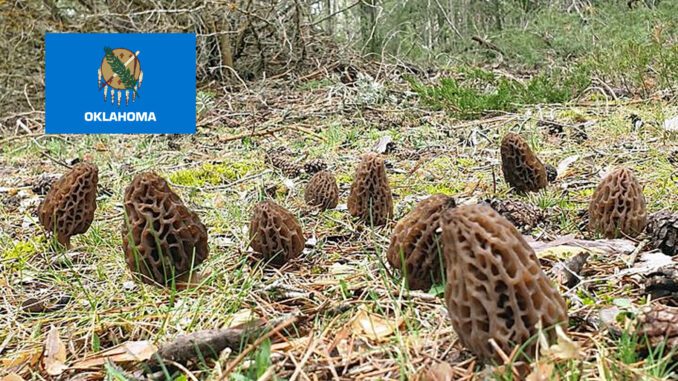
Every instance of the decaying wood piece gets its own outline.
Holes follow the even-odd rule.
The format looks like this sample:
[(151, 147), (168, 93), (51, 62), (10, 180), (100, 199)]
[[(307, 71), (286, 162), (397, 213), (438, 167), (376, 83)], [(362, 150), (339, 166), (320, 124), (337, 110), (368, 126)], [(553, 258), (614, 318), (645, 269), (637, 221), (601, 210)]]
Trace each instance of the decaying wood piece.
[(146, 363), (148, 369), (152, 372), (160, 368), (162, 364), (173, 362), (181, 364), (186, 364), (194, 360), (213, 358), (217, 358), (224, 349), (229, 348), (235, 352), (240, 352), (247, 344), (256, 340), (267, 332), (274, 329), (278, 330), (293, 323), (298, 319), (286, 315), (284, 318), (272, 320), (268, 322), (260, 319), (234, 327), (222, 329), (204, 330), (181, 336), (170, 342), (161, 346), (158, 350)]

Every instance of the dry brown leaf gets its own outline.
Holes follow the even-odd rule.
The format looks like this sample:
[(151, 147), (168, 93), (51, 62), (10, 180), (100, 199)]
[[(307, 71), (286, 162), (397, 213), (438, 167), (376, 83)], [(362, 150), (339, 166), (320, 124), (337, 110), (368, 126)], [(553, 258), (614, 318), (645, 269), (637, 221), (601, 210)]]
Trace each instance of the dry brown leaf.
[(230, 328), (235, 327), (239, 325), (251, 322), (258, 318), (256, 314), (252, 310), (248, 309), (243, 309), (230, 316), (227, 320), (227, 324), (225, 324), (225, 328)]
[(454, 375), (453, 368), (449, 364), (445, 362), (435, 363), (417, 373), (414, 378), (415, 381), (454, 381)]
[(558, 178), (562, 178), (563, 177), (570, 166), (579, 159), (579, 155), (574, 155), (566, 158), (559, 162), (557, 166), (557, 174)]
[(91, 356), (75, 363), (70, 367), (73, 369), (87, 369), (99, 367), (103, 365), (107, 360), (114, 363), (127, 363), (131, 362), (138, 363), (149, 359), (157, 350), (156, 346), (149, 341), (131, 341), (102, 351), (93, 356)]
[(556, 325), (555, 329), (557, 340), (555, 344), (548, 346), (548, 344), (544, 345), (546, 343), (546, 339), (542, 331), (540, 335), (540, 339), (542, 342), (542, 353), (545, 355), (558, 360), (569, 360), (578, 359), (583, 357), (581, 346), (570, 338), (565, 332), (560, 325)]
[(7, 375), (1, 378), (0, 377), (0, 381), (24, 381), (24, 379), (22, 377), (15, 373), (11, 373)]
[(402, 319), (395, 323), (382, 317), (383, 316), (368, 312), (364, 309), (360, 309), (354, 318), (351, 325), (353, 329), (353, 333), (360, 337), (378, 341), (382, 341), (391, 335), (399, 327), (402, 322)]
[(43, 359), (43, 363), (46, 373), (52, 376), (57, 376), (61, 374), (68, 368), (65, 364), (66, 360), (66, 348), (59, 336), (58, 329), (53, 325), (52, 325), (48, 334), (47, 335), (44, 347)]
[(32, 351), (27, 351), (19, 353), (16, 357), (6, 358), (0, 360), (1, 369), (6, 369), (10, 368), (19, 367), (23, 365), (26, 365), (31, 368), (35, 368), (39, 361), (43, 351), (42, 347), (37, 347)]
[(553, 363), (545, 363), (541, 362), (537, 363), (531, 373), (526, 377), (526, 381), (555, 381), (559, 380), (559, 376), (553, 373), (554, 367)]

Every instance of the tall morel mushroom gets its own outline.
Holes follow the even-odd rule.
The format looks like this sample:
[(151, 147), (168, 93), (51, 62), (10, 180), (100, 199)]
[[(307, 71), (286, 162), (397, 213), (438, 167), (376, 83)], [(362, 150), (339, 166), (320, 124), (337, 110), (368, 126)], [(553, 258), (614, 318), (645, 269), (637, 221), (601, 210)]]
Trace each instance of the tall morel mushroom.
[(515, 133), (511, 133), (506, 134), (501, 143), (501, 151), (502, 169), (506, 182), (517, 191), (522, 193), (529, 192), (535, 192), (547, 186), (548, 179), (546, 169), (544, 165), (533, 152), (521, 136)]
[(96, 208), (96, 202), (98, 179), (98, 168), (93, 164), (83, 162), (76, 165), (59, 179), (53, 183), (45, 198), (38, 208), (38, 215), (39, 221), (46, 231), (53, 233), (59, 242), (66, 247), (70, 248), (70, 238), (74, 235), (86, 233), (93, 221)]
[(363, 156), (357, 168), (348, 199), (348, 208), (351, 215), (374, 225), (384, 225), (393, 215), (393, 203), (391, 191), (386, 174), (383, 160), (377, 153), (368, 153)]
[(405, 272), (409, 288), (428, 291), (433, 284), (441, 282), (443, 278), (444, 262), (440, 241), (440, 217), (447, 209), (455, 207), (455, 200), (451, 197), (440, 194), (436, 194), (422, 201), (409, 213), (397, 223), (392, 235), (387, 253), (388, 262), (395, 268)]
[(124, 204), (126, 219), (123, 223), (122, 232), (123, 247), (127, 264), (131, 271), (147, 284), (167, 286), (191, 274), (209, 255), (208, 238), (207, 230), (197, 214), (187, 208), (177, 194), (172, 191), (166, 181), (155, 173), (147, 172), (136, 175), (125, 191)]
[[(450, 208), (443, 216), (442, 244), (446, 261), (447, 282), (445, 292), (445, 297), (452, 324), (462, 343), (483, 361), (501, 361), (500, 356), (489, 341), (493, 340), (504, 353), (509, 354), (517, 347), (527, 344), (523, 353), (534, 356), (534, 342), (527, 343), (538, 332), (539, 323), (545, 330), (559, 323), (566, 327), (567, 312), (564, 300), (545, 275), (534, 252), (512, 224), (486, 204)], [(547, 337), (553, 339), (553, 330), (547, 330)]]
[(297, 257), (302, 253), (305, 242), (302, 230), (296, 218), (288, 211), (284, 208), (271, 201), (265, 201), (256, 205), (253, 211), (249, 228), (250, 245), (254, 251), (263, 255), (265, 259), (274, 265), (279, 266), (286, 264), (289, 260)]
[(333, 209), (337, 206), (339, 198), (339, 189), (335, 178), (332, 173), (326, 170), (322, 170), (311, 177), (305, 189), (304, 197), (305, 201), (308, 205), (320, 207), (322, 209)]
[(627, 168), (621, 167), (612, 171), (600, 182), (593, 195), (588, 209), (590, 218), (589, 227), (592, 231), (597, 232), (608, 238), (617, 238), (623, 235), (635, 237), (644, 230), (647, 218), (646, 209), (646, 203), (641, 188), (631, 170)]

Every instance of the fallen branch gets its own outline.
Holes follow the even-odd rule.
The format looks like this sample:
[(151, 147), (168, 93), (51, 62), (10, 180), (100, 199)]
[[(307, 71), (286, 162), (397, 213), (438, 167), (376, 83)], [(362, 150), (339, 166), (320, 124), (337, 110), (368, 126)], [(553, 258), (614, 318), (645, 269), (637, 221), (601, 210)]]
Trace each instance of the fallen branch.
[(240, 352), (253, 338), (259, 338), (253, 345), (265, 337), (269, 337), (297, 320), (297, 317), (291, 317), (280, 323), (280, 319), (266, 322), (261, 319), (245, 324), (230, 328), (200, 331), (178, 337), (173, 341), (162, 346), (145, 364), (151, 372), (158, 370), (162, 365), (171, 366), (171, 361), (184, 365), (193, 360), (211, 358), (217, 358), (224, 349), (229, 348), (235, 352)]
[(223, 143), (235, 140), (237, 140), (249, 137), (262, 136), (276, 133), (283, 130), (287, 128), (286, 126), (270, 129), (257, 132), (252, 132), (221, 138), (219, 138), (219, 142)]
[(235, 368), (239, 364), (243, 361), (246, 356), (253, 350), (259, 347), (262, 342), (269, 338), (283, 329), (297, 321), (297, 317), (293, 316), (286, 320), (276, 326), (276, 327), (260, 337), (239, 355), (235, 360), (231, 362), (219, 380), (225, 380)]

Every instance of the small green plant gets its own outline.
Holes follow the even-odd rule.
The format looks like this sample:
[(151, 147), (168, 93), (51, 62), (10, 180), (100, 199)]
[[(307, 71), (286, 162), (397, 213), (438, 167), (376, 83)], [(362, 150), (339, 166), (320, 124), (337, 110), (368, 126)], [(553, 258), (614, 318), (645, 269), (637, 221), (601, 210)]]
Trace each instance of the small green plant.
[(259, 380), (266, 372), (271, 365), (271, 341), (267, 338), (250, 357), (250, 364), (247, 369), (240, 373), (232, 375), (232, 379), (242, 381)]
[(0, 258), (9, 268), (20, 269), (35, 255), (41, 250), (42, 245), (44, 242), (42, 238), (38, 238), (29, 240), (17, 242), (14, 246), (2, 252)]

